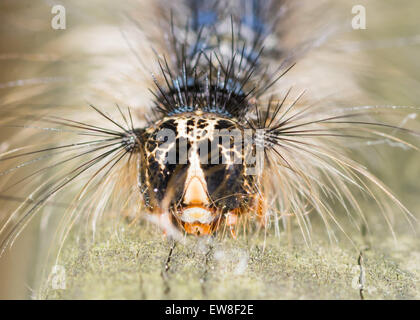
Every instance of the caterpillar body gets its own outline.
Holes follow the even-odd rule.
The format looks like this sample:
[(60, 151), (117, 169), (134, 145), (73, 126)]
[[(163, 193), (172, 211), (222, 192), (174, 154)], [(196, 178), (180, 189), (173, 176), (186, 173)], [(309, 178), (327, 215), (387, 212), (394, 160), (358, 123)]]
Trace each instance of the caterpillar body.
[[(96, 64), (107, 64), (109, 57), (96, 61), (89, 70), (79, 70), (70, 84), (74, 87), (68, 98), (71, 104), (55, 109), (45, 104), (42, 108), (31, 110), (26, 102), (35, 97), (56, 94), (45, 89), (26, 91), (20, 99), (13, 98), (13, 91), (4, 99), (3, 126), (17, 130), (4, 141), (13, 146), (2, 151), (1, 164), (2, 193), (8, 203), (17, 189), (22, 196), (17, 206), (9, 205), (1, 227), (2, 249), (9, 247), (25, 226), (39, 211), (47, 221), (51, 214), (46, 208), (49, 204), (62, 208), (61, 225), (56, 241), (63, 241), (71, 227), (78, 221), (85, 221), (94, 228), (106, 211), (121, 214), (136, 212), (157, 223), (167, 235), (177, 237), (185, 233), (199, 236), (229, 233), (234, 238), (240, 232), (279, 223), (286, 216), (293, 216), (306, 242), (311, 242), (310, 216), (318, 214), (325, 225), (329, 237), (334, 239), (333, 225), (344, 231), (335, 212), (341, 207), (356, 224), (367, 225), (368, 219), (359, 204), (357, 193), (364, 193), (377, 202), (387, 223), (392, 225), (388, 214), (396, 206), (411, 223), (414, 217), (386, 186), (361, 163), (355, 153), (360, 141), (387, 141), (408, 148), (416, 147), (397, 135), (418, 135), (415, 131), (381, 119), (379, 113), (394, 115), (400, 112), (400, 108), (376, 107), (345, 107), (320, 99), (310, 97), (311, 93), (296, 90), (286, 79), (294, 75), (305, 83), (304, 70), (299, 70), (299, 62), (315, 48), (320, 47), (327, 36), (316, 34), (301, 41), (290, 39), (290, 20), (300, 7), (287, 0), (252, 0), (222, 1), (189, 0), (176, 2), (172, 8), (161, 8), (168, 4), (144, 2), (143, 21), (159, 20), (143, 32), (141, 21), (134, 15), (142, 9), (126, 16), (140, 34), (135, 38), (119, 32), (120, 38), (141, 80), (134, 78), (120, 57), (112, 70), (119, 69), (123, 83), (120, 92), (99, 82), (94, 84), (98, 98), (94, 98), (92, 87), (83, 85), (96, 77), (115, 77)], [(351, 95), (359, 96), (360, 88), (343, 74), (333, 79), (330, 88), (344, 82)], [(80, 107), (72, 95), (80, 88), (91, 105)], [(39, 82), (57, 85), (63, 79), (55, 76)], [(24, 130), (34, 130), (35, 146), (25, 137)], [(24, 100), (21, 111), (7, 107), (9, 102), (15, 103)], [(127, 99), (137, 89), (141, 98)], [(117, 104), (111, 107), (100, 106), (105, 100), (107, 105)], [(154, 13), (147, 19), (145, 12)], [(146, 49), (142, 43), (152, 43)]]

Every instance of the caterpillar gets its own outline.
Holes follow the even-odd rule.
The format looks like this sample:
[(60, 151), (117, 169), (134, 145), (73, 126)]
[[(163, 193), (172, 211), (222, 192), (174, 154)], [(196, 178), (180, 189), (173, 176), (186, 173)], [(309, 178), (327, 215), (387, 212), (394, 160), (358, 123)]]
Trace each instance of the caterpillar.
[[(36, 214), (42, 212), (44, 222), (51, 219), (52, 211), (59, 212), (60, 227), (54, 242), (62, 243), (73, 225), (81, 221), (95, 229), (98, 221), (108, 212), (121, 216), (143, 216), (157, 224), (168, 237), (179, 239), (185, 234), (201, 236), (229, 235), (235, 239), (239, 233), (279, 224), (285, 216), (293, 216), (305, 242), (311, 244), (311, 217), (317, 215), (323, 221), (328, 238), (335, 239), (333, 229), (337, 228), (347, 235), (336, 212), (344, 209), (349, 220), (361, 229), (369, 220), (359, 203), (359, 194), (364, 194), (377, 204), (392, 232), (391, 212), (397, 208), (411, 225), (416, 218), (381, 180), (368, 170), (356, 152), (366, 153), (361, 143), (394, 144), (403, 148), (418, 148), (408, 139), (419, 136), (417, 132), (394, 120), (413, 108), (378, 106), (345, 106), (338, 100), (326, 100), (325, 95), (305, 84), (312, 71), (299, 69), (300, 62), (327, 41), (329, 32), (314, 24), (313, 34), (299, 40), (299, 27), (292, 31), (302, 4), (286, 0), (248, 0), (224, 1), (184, 0), (170, 5), (164, 1), (136, 3), (139, 8), (123, 15), (135, 33), (129, 37), (127, 30), (112, 30), (112, 37), (120, 41), (102, 49), (110, 55), (89, 60), (89, 69), (76, 67), (85, 57), (76, 55), (64, 68), (64, 76), (38, 77), (32, 90), (18, 91), (32, 83), (9, 84), (10, 89), (2, 100), (2, 127), (6, 129), (1, 156), (0, 191), (6, 210), (2, 211), (1, 250), (8, 248)], [(331, 88), (342, 85), (348, 94), (359, 98), (361, 89), (349, 75), (341, 74), (324, 81)], [(92, 40), (94, 44), (104, 44), (109, 30), (104, 27), (101, 38)], [(302, 78), (301, 88), (291, 85), (288, 77)], [(51, 64), (58, 63), (59, 59), (53, 56), (43, 57)], [(84, 103), (73, 97), (78, 91), (83, 92)], [(327, 6), (305, 4), (313, 10), (318, 6), (325, 10)], [(51, 103), (56, 95), (63, 100)], [(109, 83), (96, 80), (109, 77)], [(25, 59), (43, 59), (41, 55)], [(331, 70), (323, 70), (326, 79)], [(122, 47), (126, 53), (123, 58), (120, 53)], [(31, 107), (31, 99), (39, 102)], [(60, 92), (62, 83), (67, 91)], [(65, 78), (71, 72), (73, 79)]]

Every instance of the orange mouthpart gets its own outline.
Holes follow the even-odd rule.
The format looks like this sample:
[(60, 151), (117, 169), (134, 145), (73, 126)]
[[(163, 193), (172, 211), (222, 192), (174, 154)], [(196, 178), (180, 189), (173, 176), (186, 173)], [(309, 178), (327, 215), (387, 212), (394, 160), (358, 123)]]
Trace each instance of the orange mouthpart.
[(185, 231), (189, 234), (192, 234), (198, 236), (204, 235), (208, 235), (212, 234), (212, 228), (210, 224), (204, 224), (197, 222), (193, 222), (195, 223), (184, 223), (184, 227)]

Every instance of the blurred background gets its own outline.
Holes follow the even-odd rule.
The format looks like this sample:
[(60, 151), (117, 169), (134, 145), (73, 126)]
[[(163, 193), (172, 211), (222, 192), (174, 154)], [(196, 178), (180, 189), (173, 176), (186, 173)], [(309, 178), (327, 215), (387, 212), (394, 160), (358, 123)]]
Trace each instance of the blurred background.
[[(113, 86), (113, 70), (118, 69), (123, 75), (126, 67), (137, 63), (120, 29), (124, 16), (116, 11), (112, 1), (91, 1), (65, 0), (60, 2), (66, 9), (66, 30), (55, 30), (50, 26), (53, 15), (50, 9), (59, 2), (49, 0), (1, 0), (0, 6), (0, 116), (10, 122), (33, 110), (36, 115), (52, 108), (77, 111), (92, 95), (89, 88), (95, 87), (95, 101), (110, 105), (120, 101), (123, 105), (147, 105), (147, 86), (141, 76), (134, 79), (129, 76), (119, 80), (118, 90), (109, 93), (108, 89)], [(342, 1), (338, 6), (335, 0), (324, 1), (327, 7), (334, 7), (325, 14), (317, 10), (315, 18), (327, 25), (331, 25), (334, 31), (329, 40), (321, 44), (322, 49), (332, 53), (323, 57), (323, 51), (316, 53), (320, 65), (303, 65), (309, 68), (318, 68), (321, 75), (324, 67), (334, 66), (336, 72), (343, 72), (343, 79), (350, 73), (362, 90), (363, 94), (352, 94), (351, 88), (343, 93), (350, 104), (355, 106), (372, 105), (391, 105), (420, 107), (420, 59), (420, 2), (416, 0), (374, 0)], [(15, 245), (0, 258), (0, 299), (26, 299), (32, 296), (43, 240), (39, 233), (39, 219), (35, 219), (16, 241)], [(419, 153), (388, 146), (372, 158), (374, 171), (415, 214), (420, 210), (420, 176)], [(141, 17), (152, 24), (155, 12), (147, 6), (149, 1), (127, 1), (121, 11), (131, 11), (134, 6)], [(363, 5), (366, 9), (367, 30), (355, 30), (351, 29), (352, 9), (356, 5)], [(21, 133), (19, 129), (0, 127), (0, 152), (7, 151)], [(0, 215), (19, 203), (23, 199), (0, 195)], [(153, 36), (154, 28), (150, 27), (146, 34), (139, 33), (136, 40), (141, 45), (143, 40)], [(341, 92), (343, 83), (335, 83), (325, 90)], [(407, 118), (410, 127), (420, 129), (418, 119)], [(109, 80), (106, 85), (100, 82), (104, 76)], [(309, 1), (300, 1), (302, 6), (309, 5)], [(24, 132), (30, 140), (32, 132)], [(311, 29), (311, 25), (299, 27)], [(146, 71), (143, 77), (149, 77)]]

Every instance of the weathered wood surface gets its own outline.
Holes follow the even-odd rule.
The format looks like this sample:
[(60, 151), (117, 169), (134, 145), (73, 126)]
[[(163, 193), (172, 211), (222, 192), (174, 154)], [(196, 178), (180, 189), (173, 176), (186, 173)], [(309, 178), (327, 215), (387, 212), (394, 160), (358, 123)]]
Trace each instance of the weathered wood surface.
[[(356, 248), (342, 243), (335, 245), (320, 243), (309, 248), (303, 244), (288, 245), (285, 239), (268, 236), (264, 244), (263, 238), (255, 240), (234, 239), (215, 240), (188, 238), (184, 244), (178, 243), (174, 246), (153, 228), (123, 225), (118, 231), (102, 230), (93, 245), (82, 244), (73, 239), (64, 249), (60, 263), (66, 270), (66, 289), (53, 289), (50, 282), (38, 293), (41, 299), (362, 299), (420, 299), (420, 245), (413, 235), (402, 236), (396, 243), (389, 235), (380, 239), (374, 239), (377, 247), (364, 248), (362, 259)], [(360, 291), (360, 276), (364, 284)]]

